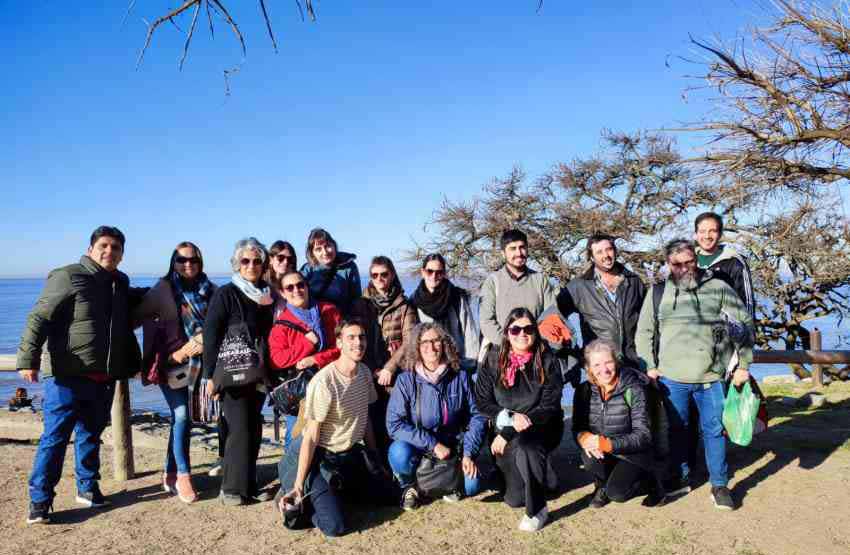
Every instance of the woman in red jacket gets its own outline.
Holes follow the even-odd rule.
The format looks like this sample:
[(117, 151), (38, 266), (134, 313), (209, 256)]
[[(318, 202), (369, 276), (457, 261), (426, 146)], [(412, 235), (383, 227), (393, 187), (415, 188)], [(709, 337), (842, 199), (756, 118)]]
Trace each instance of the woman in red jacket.
[[(278, 288), (283, 297), (276, 303), (274, 315), (275, 322), (269, 337), (269, 350), (272, 368), (275, 372), (277, 378), (286, 379), (294, 376), (298, 371), (311, 367), (322, 368), (338, 358), (339, 352), (335, 342), (335, 329), (341, 318), (340, 312), (333, 304), (325, 302), (311, 302), (308, 286), (302, 274), (296, 271), (290, 271), (281, 276)], [(292, 439), (292, 430), (298, 418), (294, 415), (284, 415), (286, 426), (284, 445), (287, 449)]]

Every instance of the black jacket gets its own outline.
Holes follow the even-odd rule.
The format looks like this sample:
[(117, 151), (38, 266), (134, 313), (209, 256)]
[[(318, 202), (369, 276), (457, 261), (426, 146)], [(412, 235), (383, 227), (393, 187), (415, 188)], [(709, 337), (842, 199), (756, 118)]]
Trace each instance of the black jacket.
[(617, 300), (615, 304), (610, 301), (605, 292), (598, 290), (593, 267), (583, 274), (575, 278), (562, 288), (557, 298), (558, 308), (567, 319), (572, 313), (579, 312), (582, 338), (584, 346), (598, 337), (610, 340), (619, 348), (618, 355), (622, 357), (624, 365), (637, 366), (638, 360), (635, 345), (635, 334), (638, 320), (646, 291), (646, 287), (638, 276), (618, 263), (616, 264), (624, 278), (617, 290)]
[(495, 424), (498, 415), (503, 409), (524, 414), (531, 420), (532, 426), (519, 434), (512, 426), (503, 428), (499, 434), (508, 442), (518, 435), (539, 437), (548, 450), (554, 449), (560, 442), (563, 431), (563, 410), (560, 403), (563, 386), (560, 368), (554, 356), (547, 349), (543, 355), (544, 383), (540, 384), (531, 368), (531, 362), (518, 372), (513, 388), (506, 388), (499, 382), (498, 350), (492, 348), (485, 365), (478, 373), (475, 386), (476, 400), (479, 412), (488, 418), (491, 424)]
[(650, 421), (650, 413), (644, 376), (637, 371), (624, 366), (619, 372), (619, 382), (607, 401), (603, 401), (599, 387), (595, 386), (589, 382), (583, 382), (575, 392), (573, 403), (572, 430), (573, 436), (577, 440), (579, 433), (586, 432), (602, 435), (611, 441), (614, 456), (626, 459), (648, 469), (652, 462), (652, 435)]
[(262, 344), (267, 346), (267, 340), (273, 324), (273, 305), (261, 306), (247, 297), (240, 289), (231, 283), (218, 287), (213, 296), (204, 322), (203, 333), (203, 376), (208, 379), (212, 378), (217, 360), (219, 349), (229, 326), (241, 324), (243, 315), (249, 331), (254, 337), (262, 339)]
[(141, 360), (140, 349), (132, 330), (129, 315), (129, 303), (138, 301), (138, 296), (132, 294), (127, 276), (120, 271), (110, 272), (104, 269), (88, 256), (83, 256), (79, 263), (59, 268), (50, 272), (43, 290), (28, 318), (17, 354), (17, 369), (39, 369), (43, 347), (46, 340), (50, 366), (42, 369), (45, 375), (61, 376), (78, 376), (95, 373), (104, 373), (115, 379), (125, 378), (139, 371)]
[[(710, 269), (715, 277), (720, 279), (732, 287), (746, 306), (751, 315), (755, 320), (755, 304), (750, 270), (744, 258), (733, 248), (725, 244), (720, 247), (722, 251), (719, 257), (709, 266), (704, 269)], [(702, 252), (699, 248), (698, 253)]]

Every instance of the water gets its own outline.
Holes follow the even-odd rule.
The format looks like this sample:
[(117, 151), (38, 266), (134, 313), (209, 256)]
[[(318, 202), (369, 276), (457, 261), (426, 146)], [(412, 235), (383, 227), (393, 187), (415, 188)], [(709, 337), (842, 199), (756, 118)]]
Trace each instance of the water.
[[(15, 354), (26, 319), (40, 293), (44, 283), (44, 279), (0, 279), (0, 354)], [(143, 387), (138, 379), (130, 380), (132, 406), (133, 411), (153, 411), (166, 414), (167, 408), (158, 387), (153, 386)], [(846, 321), (840, 324), (833, 318), (820, 318), (806, 323), (806, 327), (810, 329), (817, 327), (823, 331), (824, 349), (846, 348), (846, 338), (850, 333), (850, 322)], [(31, 395), (41, 395), (41, 384), (25, 384), (16, 373), (0, 372), (0, 405), (5, 405), (17, 387), (26, 387)], [(752, 374), (759, 379), (769, 375), (787, 374), (789, 370), (786, 365), (760, 365), (752, 367)], [(153, 285), (157, 278), (153, 277), (132, 277), (131, 282), (132, 286), (145, 287)], [(405, 279), (402, 284), (408, 293), (412, 293), (418, 283), (417, 279)], [(562, 401), (565, 405), (570, 403), (572, 398), (572, 390), (569, 386), (565, 389)], [(228, 282), (230, 277), (211, 277), (214, 282), (221, 284)], [(572, 316), (571, 322), (578, 331), (577, 316)]]

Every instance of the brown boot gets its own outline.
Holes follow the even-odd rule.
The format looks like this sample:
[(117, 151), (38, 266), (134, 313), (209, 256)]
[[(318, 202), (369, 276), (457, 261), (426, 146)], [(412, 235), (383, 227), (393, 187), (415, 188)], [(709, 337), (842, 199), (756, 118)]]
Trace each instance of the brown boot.
[(175, 494), (177, 493), (175, 488), (177, 480), (177, 474), (172, 472), (164, 472), (162, 477), (163, 481), (163, 489), (166, 493)]
[(176, 491), (179, 499), (185, 503), (192, 503), (197, 500), (197, 494), (194, 489), (191, 480), (191, 475), (187, 473), (178, 473), (176, 477)]

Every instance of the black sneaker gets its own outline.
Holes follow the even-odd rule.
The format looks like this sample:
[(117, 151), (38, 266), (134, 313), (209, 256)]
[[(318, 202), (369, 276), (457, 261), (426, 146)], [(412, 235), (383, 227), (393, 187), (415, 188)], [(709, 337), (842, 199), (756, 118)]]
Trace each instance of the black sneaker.
[(29, 514), (27, 520), (27, 524), (42, 523), (49, 523), (49, 513), (52, 508), (52, 501), (46, 501), (44, 502), (30, 502), (29, 509)]
[(688, 479), (684, 478), (673, 478), (670, 482), (665, 484), (666, 493), (668, 497), (687, 494), (692, 490)]
[(86, 492), (78, 492), (76, 496), (76, 502), (81, 505), (92, 508), (98, 508), (107, 506), (111, 504), (110, 501), (105, 498), (100, 491), (97, 483), (95, 483), (92, 489)]
[(406, 511), (415, 510), (419, 505), (419, 496), (417, 490), (413, 487), (408, 487), (403, 491), (402, 499), (401, 508)]
[(711, 489), (711, 496), (715, 507), (722, 510), (734, 510), (735, 508), (734, 502), (732, 498), (730, 490), (724, 486), (713, 486)]
[(604, 487), (597, 487), (589, 504), (590, 508), (597, 509), (601, 508), (607, 505), (610, 501), (610, 500)]

